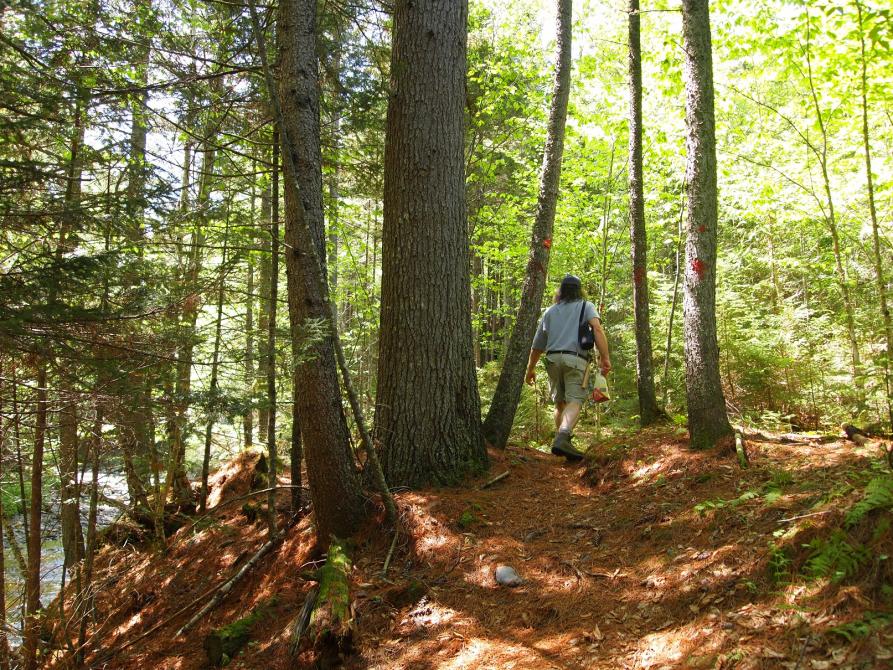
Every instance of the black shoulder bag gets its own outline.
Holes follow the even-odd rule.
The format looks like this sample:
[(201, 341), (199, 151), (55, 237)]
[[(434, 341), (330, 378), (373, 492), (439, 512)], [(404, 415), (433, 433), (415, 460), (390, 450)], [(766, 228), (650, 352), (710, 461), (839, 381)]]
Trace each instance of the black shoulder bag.
[(585, 351), (589, 351), (594, 348), (595, 340), (594, 332), (589, 322), (584, 320), (585, 313), (585, 309), (587, 302), (583, 301), (579, 320), (578, 339), (578, 344), (581, 350)]

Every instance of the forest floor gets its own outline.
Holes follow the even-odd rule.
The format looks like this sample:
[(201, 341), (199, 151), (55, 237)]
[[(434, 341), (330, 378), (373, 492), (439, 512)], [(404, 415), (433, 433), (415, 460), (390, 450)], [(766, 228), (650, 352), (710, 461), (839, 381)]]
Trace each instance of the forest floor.
[[(534, 449), (513, 446), (493, 453), (491, 471), (463, 488), (401, 492), (396, 496), (405, 526), (386, 577), (380, 576), (391, 536), (369, 527), (355, 548), (351, 592), (355, 607), (355, 644), (343, 667), (421, 670), (479, 668), (783, 668), (789, 670), (893, 667), (892, 571), (886, 556), (893, 554), (888, 510), (848, 527), (843, 521), (871, 478), (885, 476), (879, 445), (749, 442), (750, 468), (741, 470), (734, 457), (688, 450), (686, 434), (667, 426), (601, 443), (593, 460), (579, 466)], [(313, 530), (308, 517), (292, 528), (282, 544), (191, 632), (176, 638), (175, 632), (208, 599), (199, 597), (231, 575), (264, 542), (264, 522), (249, 523), (237, 504), (220, 507), (214, 518), (175, 534), (165, 557), (134, 547), (106, 547), (99, 558), (98, 624), (89, 632), (96, 643), (89, 667), (191, 669), (208, 667), (202, 643), (208, 631), (263, 608), (249, 644), (227, 667), (244, 669), (313, 667), (309, 650), (292, 662), (287, 653), (290, 626), (312, 585), (301, 576), (311, 563)], [(215, 477), (215, 501), (246, 491), (250, 458), (242, 456)], [(496, 585), (493, 572), (498, 565), (511, 565), (524, 581), (515, 589)], [(506, 470), (510, 474), (490, 487), (481, 485)], [(831, 569), (815, 562), (830, 553)], [(148, 637), (137, 637), (163, 621)]]

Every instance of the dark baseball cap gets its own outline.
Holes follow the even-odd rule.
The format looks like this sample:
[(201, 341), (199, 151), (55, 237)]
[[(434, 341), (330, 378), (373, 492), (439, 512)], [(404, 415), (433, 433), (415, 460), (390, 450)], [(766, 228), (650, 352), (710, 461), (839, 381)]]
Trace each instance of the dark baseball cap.
[(561, 286), (563, 287), (567, 286), (568, 287), (572, 286), (581, 287), (581, 279), (574, 275), (570, 274), (566, 274), (561, 281)]

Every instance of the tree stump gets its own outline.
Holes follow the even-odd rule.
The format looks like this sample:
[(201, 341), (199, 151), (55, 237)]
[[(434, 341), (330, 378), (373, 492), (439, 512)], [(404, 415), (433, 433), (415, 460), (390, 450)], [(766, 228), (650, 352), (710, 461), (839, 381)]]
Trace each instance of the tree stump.
[(350, 649), (352, 638), (352, 623), (349, 588), (349, 575), (351, 567), (351, 560), (341, 540), (333, 539), (330, 545), (326, 562), (316, 573), (314, 577), (319, 582), (317, 589), (308, 599), (307, 605), (313, 602), (308, 624), (305, 612), (298, 617), (294, 624), (291, 650), (293, 655), (297, 653), (306, 626), (307, 638), (317, 655), (316, 667), (325, 668), (340, 666), (339, 656)]

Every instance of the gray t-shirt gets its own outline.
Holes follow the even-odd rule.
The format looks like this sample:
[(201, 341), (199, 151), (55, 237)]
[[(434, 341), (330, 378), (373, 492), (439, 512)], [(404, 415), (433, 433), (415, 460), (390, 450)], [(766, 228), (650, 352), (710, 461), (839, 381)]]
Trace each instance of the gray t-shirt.
[[(589, 354), (579, 348), (578, 339), (582, 303), (578, 300), (573, 302), (561, 302), (551, 305), (545, 312), (538, 327), (531, 348), (547, 351), (569, 351), (587, 355)], [(600, 318), (593, 304), (587, 300), (582, 321), (587, 322), (594, 318)]]

